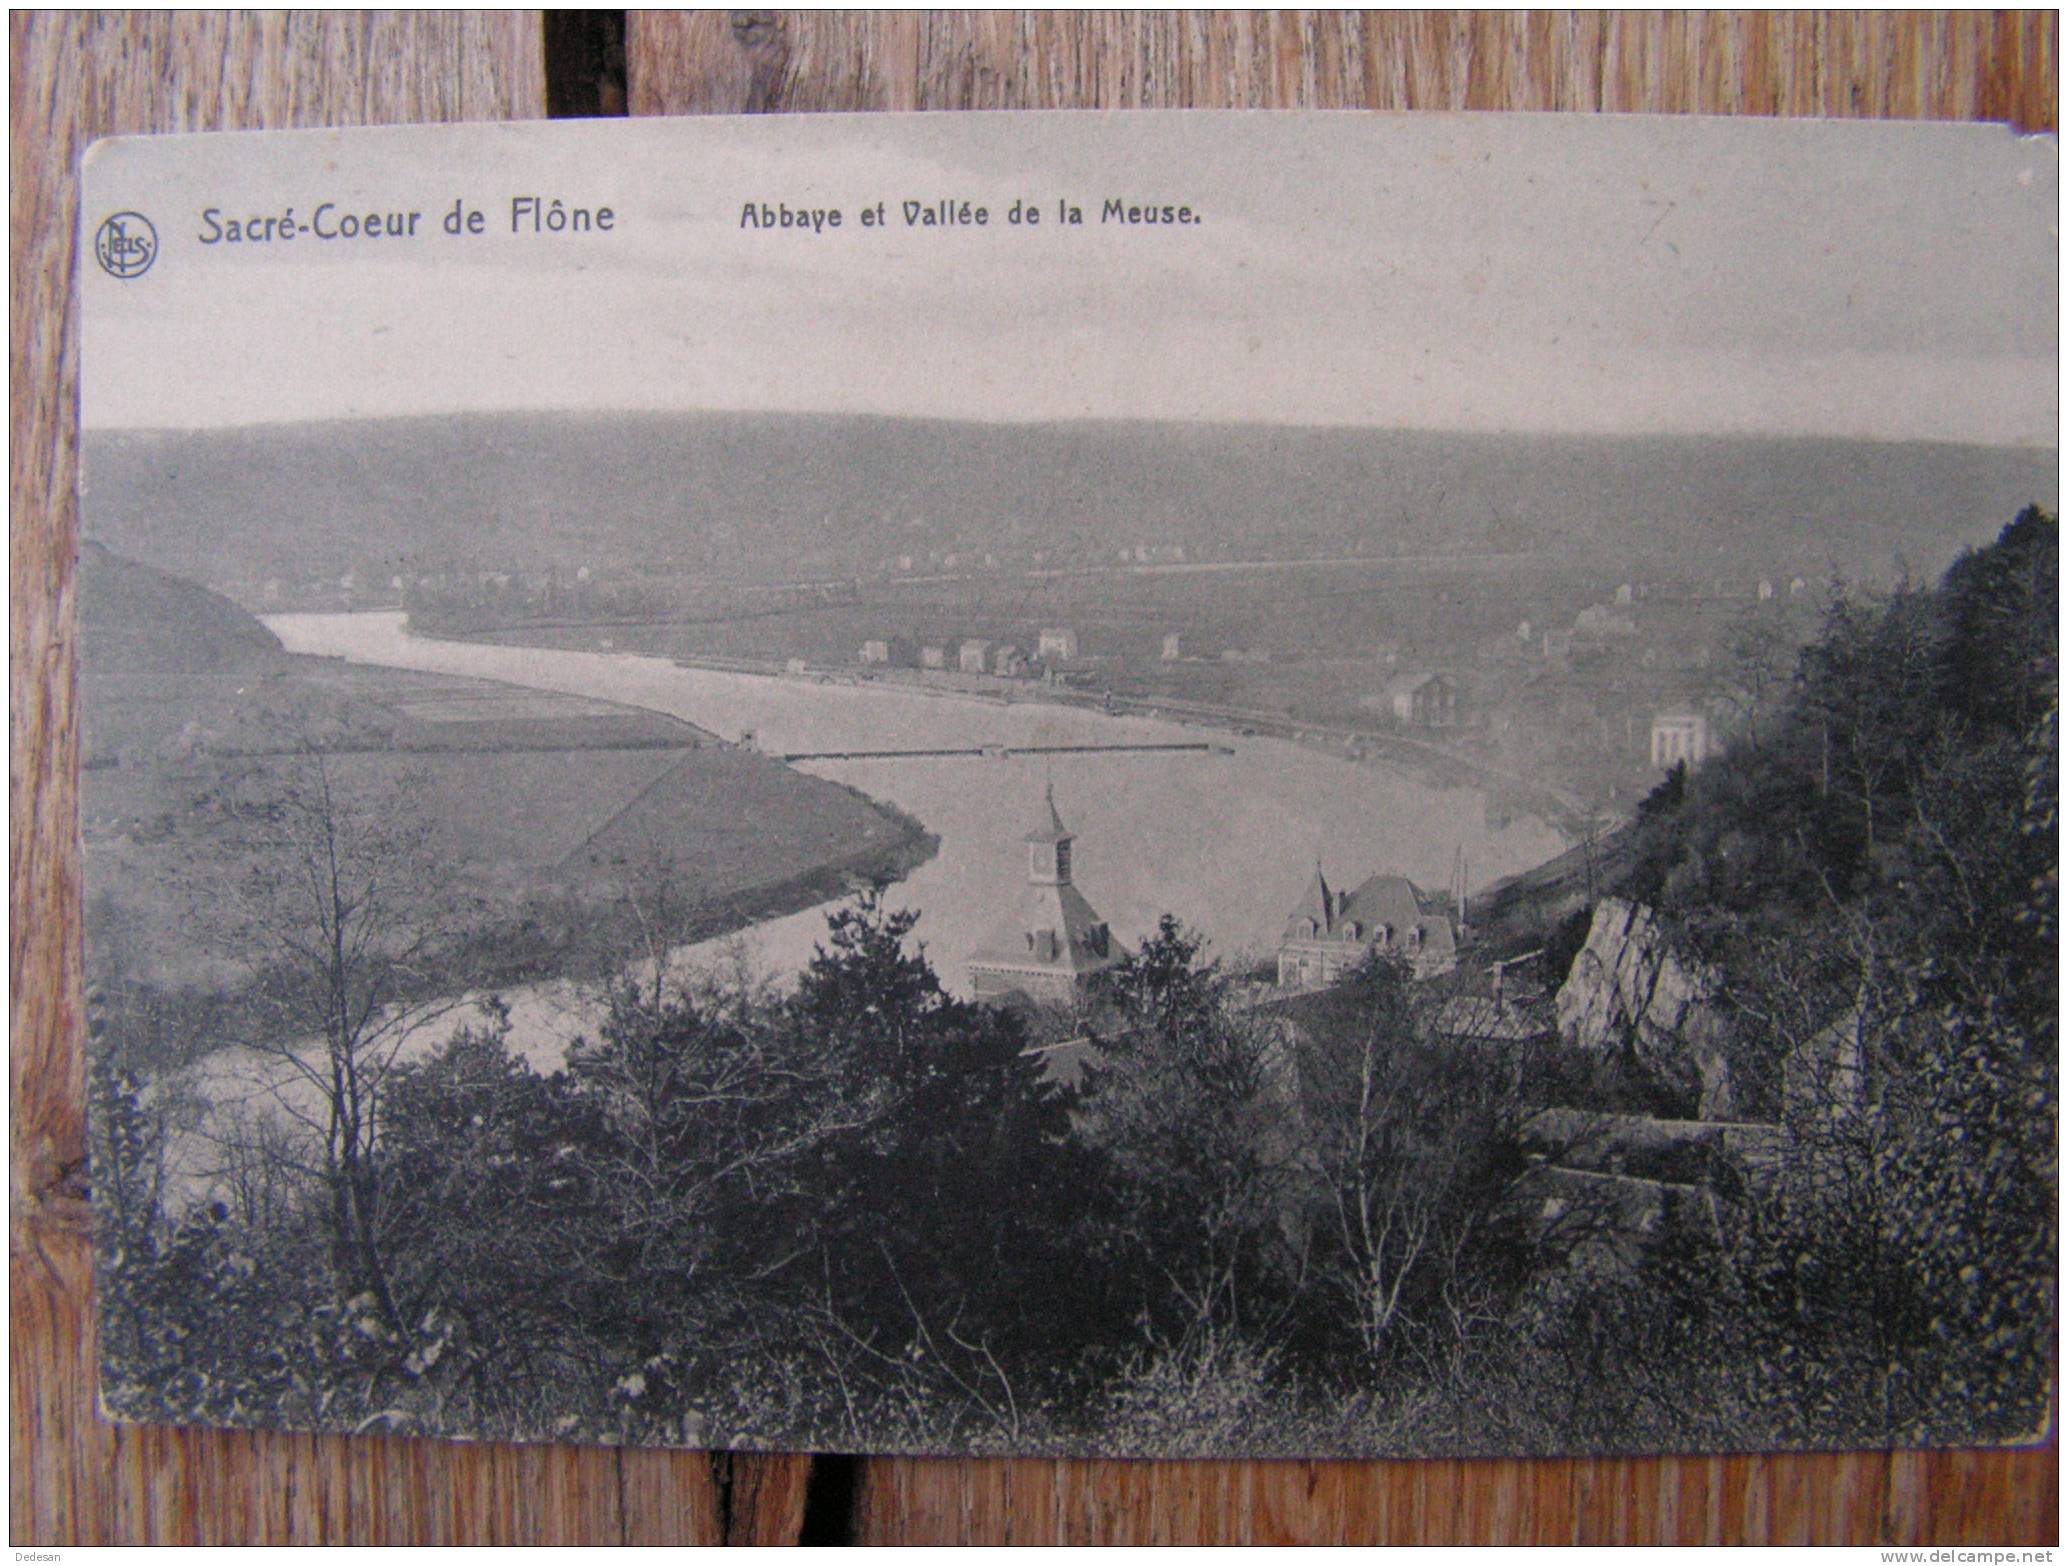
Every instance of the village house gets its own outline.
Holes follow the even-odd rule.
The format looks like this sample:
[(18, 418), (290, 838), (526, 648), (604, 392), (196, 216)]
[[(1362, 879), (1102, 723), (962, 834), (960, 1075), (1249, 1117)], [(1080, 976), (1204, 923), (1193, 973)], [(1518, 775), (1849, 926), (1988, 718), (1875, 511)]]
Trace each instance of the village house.
[(1007, 644), (998, 648), (994, 658), (993, 671), (998, 676), (1016, 678), (1026, 676), (1030, 660), (1015, 644)]
[(1448, 913), (1403, 876), (1376, 874), (1348, 894), (1330, 888), (1318, 863), (1307, 890), (1285, 926), (1278, 953), (1278, 984), (1285, 988), (1307, 988), (1334, 983), (1374, 950), (1411, 963), (1417, 978), (1428, 978), (1449, 970), (1456, 962), (1456, 935)]
[(920, 659), (921, 667), (935, 670), (944, 669), (946, 664), (946, 651), (942, 646), (931, 645), (921, 648)]
[(971, 638), (961, 642), (958, 654), (958, 667), (962, 673), (983, 674), (986, 670), (991, 644), (987, 639)]
[(1068, 628), (1046, 628), (1039, 632), (1036, 656), (1040, 658), (1073, 661), (1079, 657), (1079, 643), (1075, 630)]
[(1387, 709), (1398, 722), (1415, 727), (1450, 727), (1456, 722), (1456, 689), (1441, 673), (1399, 674), (1386, 682), (1383, 694)]
[(860, 651), (859, 660), (863, 665), (910, 667), (917, 663), (917, 648), (913, 642), (903, 636), (866, 640)]
[(1170, 633), (1163, 636), (1161, 657), (1163, 661), (1170, 662), (1179, 661), (1182, 656), (1182, 637), (1177, 633)]
[(1077, 1006), (1092, 998), (1099, 976), (1114, 964), (1117, 955), (1108, 927), (1074, 884), (1072, 857), (1074, 838), (1059, 819), (1052, 784), (1045, 793), (1043, 812), (1024, 840), (1028, 850), (1027, 877), (1009, 912), (966, 963), (974, 992), (980, 1000), (1020, 994), (1038, 1002)]

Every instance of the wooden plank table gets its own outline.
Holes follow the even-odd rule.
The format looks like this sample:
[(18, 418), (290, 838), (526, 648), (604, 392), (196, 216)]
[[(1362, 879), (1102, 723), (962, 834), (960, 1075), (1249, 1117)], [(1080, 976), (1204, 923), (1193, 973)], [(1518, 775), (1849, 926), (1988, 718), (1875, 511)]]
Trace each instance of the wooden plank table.
[[(571, 33), (537, 13), (362, 15), (11, 15), (10, 1048), (10, 1532), (13, 1543), (666, 1543), (851, 1538), (866, 1542), (2056, 1542), (2056, 1450), (1526, 1462), (1262, 1463), (832, 1460), (115, 1427), (95, 1414), (83, 1128), (80, 873), (73, 629), (78, 324), (73, 284), (78, 155), (95, 136), (133, 132), (541, 117), (547, 110), (546, 39)], [(898, 109), (1200, 107), (1690, 112), (2002, 120), (2037, 130), (2058, 124), (2054, 15), (1596, 15), (748, 12), (627, 16), (621, 81), (604, 81), (596, 101), (640, 114)]]

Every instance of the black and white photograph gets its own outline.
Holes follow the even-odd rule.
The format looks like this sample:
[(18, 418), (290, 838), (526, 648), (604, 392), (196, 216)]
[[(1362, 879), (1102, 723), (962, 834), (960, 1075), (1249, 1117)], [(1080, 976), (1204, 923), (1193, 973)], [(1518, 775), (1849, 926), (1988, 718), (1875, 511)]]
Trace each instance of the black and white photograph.
[(2046, 1436), (2057, 1344), (2059, 177), (2057, 140), (1978, 125), (1493, 114), (1047, 113), (752, 117), (120, 138), (91, 149), (80, 216), (82, 535), (77, 582), (88, 1087), (101, 1409), (122, 1422), (732, 1450), (1147, 1457), (1504, 1457), (2007, 1445)]

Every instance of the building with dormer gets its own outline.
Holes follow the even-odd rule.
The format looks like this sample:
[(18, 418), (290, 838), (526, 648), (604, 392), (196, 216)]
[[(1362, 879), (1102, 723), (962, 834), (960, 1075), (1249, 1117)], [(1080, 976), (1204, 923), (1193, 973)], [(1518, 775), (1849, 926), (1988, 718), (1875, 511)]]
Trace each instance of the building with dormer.
[(1027, 878), (1013, 899), (1010, 911), (966, 963), (978, 999), (996, 999), (1019, 992), (1038, 1002), (1075, 1006), (1090, 998), (1098, 977), (1118, 959), (1108, 927), (1074, 884), (1072, 856), (1074, 838), (1059, 819), (1052, 786), (1047, 789), (1042, 817), (1023, 840), (1028, 850)]
[(1284, 988), (1309, 988), (1334, 983), (1375, 950), (1410, 962), (1418, 979), (1446, 972), (1456, 963), (1456, 934), (1448, 911), (1402, 876), (1375, 874), (1350, 893), (1331, 889), (1318, 863), (1305, 893), (1285, 927), (1278, 954), (1278, 984)]

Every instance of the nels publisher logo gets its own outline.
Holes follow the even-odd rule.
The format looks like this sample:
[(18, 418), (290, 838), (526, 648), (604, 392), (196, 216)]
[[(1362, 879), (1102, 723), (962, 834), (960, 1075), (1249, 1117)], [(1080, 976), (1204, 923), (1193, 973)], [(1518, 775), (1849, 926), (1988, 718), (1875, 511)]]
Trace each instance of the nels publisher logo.
[(133, 212), (119, 212), (105, 219), (96, 233), (94, 245), (96, 258), (105, 272), (118, 279), (132, 279), (148, 271), (157, 256), (158, 241), (154, 226), (143, 215)]

